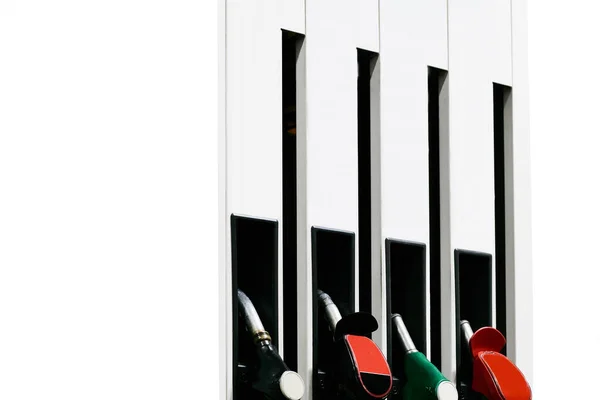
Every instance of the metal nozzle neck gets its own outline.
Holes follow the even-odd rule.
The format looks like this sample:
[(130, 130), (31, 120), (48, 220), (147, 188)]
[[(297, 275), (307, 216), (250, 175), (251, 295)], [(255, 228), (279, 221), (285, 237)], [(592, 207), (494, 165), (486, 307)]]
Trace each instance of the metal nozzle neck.
[(405, 354), (416, 352), (418, 351), (410, 335), (402, 318), (399, 314), (392, 315), (393, 328), (400, 342), (402, 349)]

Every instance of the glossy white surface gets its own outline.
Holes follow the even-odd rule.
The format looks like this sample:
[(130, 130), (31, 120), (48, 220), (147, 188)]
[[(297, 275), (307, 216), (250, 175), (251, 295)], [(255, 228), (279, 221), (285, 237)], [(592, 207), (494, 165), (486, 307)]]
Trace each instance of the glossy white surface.
[(458, 400), (458, 393), (456, 387), (452, 383), (448, 381), (444, 381), (438, 385), (436, 391), (436, 395), (438, 400)]
[(285, 371), (280, 378), (279, 384), (282, 393), (287, 399), (292, 400), (300, 400), (303, 396), (305, 391), (305, 387), (304, 382), (300, 375), (295, 372), (291, 371)]

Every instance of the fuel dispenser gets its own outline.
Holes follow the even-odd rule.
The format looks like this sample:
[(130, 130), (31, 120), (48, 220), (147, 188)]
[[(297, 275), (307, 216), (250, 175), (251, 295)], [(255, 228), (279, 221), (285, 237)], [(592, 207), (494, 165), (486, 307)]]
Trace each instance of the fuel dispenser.
[(393, 334), (399, 345), (404, 356), (403, 362), (404, 382), (402, 390), (402, 400), (458, 400), (458, 393), (454, 385), (446, 378), (441, 373), (415, 346), (400, 314), (393, 314), (391, 319)]
[(316, 290), (318, 305), (322, 311), (333, 341), (329, 344), (323, 343), (322, 345), (333, 346), (335, 357), (335, 362), (332, 366), (331, 375), (338, 389), (334, 395), (341, 399), (356, 400), (387, 399), (392, 389), (392, 377), (390, 367), (381, 351), (368, 335), (379, 328), (375, 318), (370, 314), (362, 312), (351, 313), (342, 317), (341, 313), (329, 295), (320, 290)]
[(243, 320), (248, 339), (252, 340), (255, 350), (253, 365), (250, 366), (249, 381), (253, 389), (263, 394), (268, 400), (300, 400), (304, 394), (304, 383), (301, 377), (296, 372), (290, 371), (272, 344), (270, 335), (265, 329), (251, 301), (244, 292), (238, 289), (237, 295), (240, 316)]
[(479, 329), (474, 333), (468, 321), (464, 320), (461, 323), (461, 335), (463, 343), (470, 353), (470, 362), (463, 362), (463, 382), (466, 386), (462, 398), (466, 400), (471, 400), (484, 398), (488, 400), (531, 400), (532, 396), (531, 389), (523, 374), (507, 357), (500, 353), (507, 341), (500, 331), (492, 327), (484, 327)]

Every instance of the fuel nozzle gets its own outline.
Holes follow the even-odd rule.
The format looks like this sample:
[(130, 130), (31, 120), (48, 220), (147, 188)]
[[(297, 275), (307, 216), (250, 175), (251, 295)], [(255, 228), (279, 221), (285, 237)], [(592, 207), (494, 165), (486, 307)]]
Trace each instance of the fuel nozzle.
[(378, 328), (378, 324), (375, 318), (368, 313), (358, 312), (342, 317), (337, 307), (329, 295), (318, 289), (317, 294), (318, 303), (322, 310), (333, 338), (336, 354), (336, 370), (332, 371), (337, 384), (346, 397), (355, 400), (386, 399), (390, 394), (392, 387), (392, 375), (387, 361), (378, 346), (367, 336)]
[(398, 313), (392, 316), (392, 325), (393, 333), (400, 343), (401, 349), (404, 354), (404, 367), (405, 383), (403, 389), (403, 400), (458, 400), (458, 393), (454, 385), (427, 359), (425, 355), (417, 350), (407, 329), (402, 318)]
[(239, 313), (243, 318), (248, 331), (252, 337), (256, 352), (257, 358), (257, 364), (253, 369), (252, 387), (256, 390), (266, 395), (269, 400), (300, 400), (304, 394), (305, 387), (302, 378), (296, 372), (290, 371), (279, 355), (276, 349), (272, 344), (271, 338), (269, 334), (265, 329), (251, 301), (244, 292), (238, 289), (238, 294)]
[(532, 396), (531, 388), (522, 373), (507, 357), (500, 353), (507, 341), (501, 332), (492, 327), (484, 327), (479, 329), (474, 333), (468, 321), (461, 321), (461, 334), (464, 345), (468, 348), (473, 361), (472, 390), (484, 396), (489, 400), (531, 400)]

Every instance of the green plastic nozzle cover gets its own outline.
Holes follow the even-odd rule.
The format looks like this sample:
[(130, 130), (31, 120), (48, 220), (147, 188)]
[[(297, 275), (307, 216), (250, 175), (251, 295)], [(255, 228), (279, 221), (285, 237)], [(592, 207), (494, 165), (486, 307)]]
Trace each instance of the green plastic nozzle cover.
[(404, 354), (404, 371), (405, 383), (403, 389), (403, 400), (458, 400), (458, 393), (454, 385), (446, 378), (441, 373), (425, 356), (424, 354), (418, 351), (411, 338), (407, 328), (402, 318), (399, 314), (392, 314), (392, 322), (397, 339), (401, 350)]
[[(452, 385), (431, 362), (426, 357), (423, 353), (417, 351), (408, 353), (404, 357), (404, 363), (406, 383), (403, 389), (403, 400), (419, 400), (438, 399), (440, 385)], [(452, 394), (452, 390), (449, 386), (449, 394), (439, 400), (454, 399), (458, 399)]]

